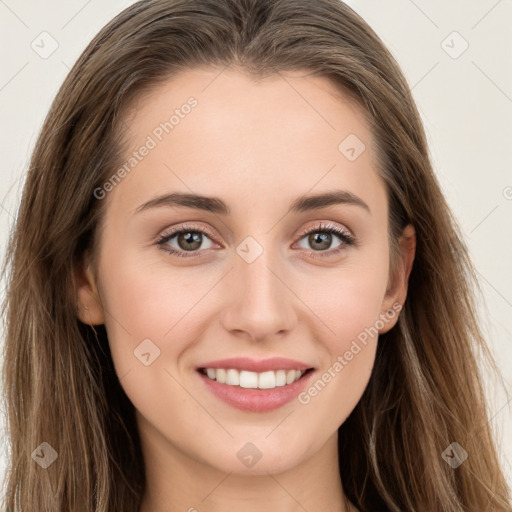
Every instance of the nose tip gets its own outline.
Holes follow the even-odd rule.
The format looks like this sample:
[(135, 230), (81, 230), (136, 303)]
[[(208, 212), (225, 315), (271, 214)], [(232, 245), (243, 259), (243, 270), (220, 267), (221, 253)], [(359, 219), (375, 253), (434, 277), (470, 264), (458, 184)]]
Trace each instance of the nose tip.
[[(226, 293), (228, 294), (227, 305), (223, 316), (225, 328), (232, 331), (243, 331), (249, 334), (252, 339), (262, 340), (268, 337), (291, 329), (295, 320), (293, 309), (293, 295), (286, 283), (286, 277), (277, 270), (271, 268), (269, 259), (264, 251), (249, 264), (242, 256), (232, 269), (233, 274)], [(254, 254), (254, 246), (247, 242), (248, 250), (247, 254)]]

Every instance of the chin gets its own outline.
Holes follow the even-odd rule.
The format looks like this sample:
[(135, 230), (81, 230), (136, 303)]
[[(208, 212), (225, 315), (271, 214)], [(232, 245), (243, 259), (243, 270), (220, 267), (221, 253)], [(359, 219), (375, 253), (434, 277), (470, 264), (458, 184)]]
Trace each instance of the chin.
[[(206, 462), (222, 472), (243, 475), (257, 475), (278, 474), (289, 470), (305, 461), (309, 456), (297, 447), (283, 439), (277, 437), (271, 442), (266, 438), (268, 431), (264, 431), (260, 438), (253, 436), (250, 441), (231, 440), (228, 444), (217, 448), (222, 451), (218, 453), (209, 453)], [(311, 442), (305, 442), (300, 446), (310, 446)]]
[(237, 474), (243, 476), (247, 475), (256, 476), (265, 476), (269, 474), (278, 474), (289, 470), (299, 463), (301, 461), (285, 458), (280, 454), (274, 453), (265, 457), (264, 453), (262, 458), (251, 467), (247, 467), (240, 461), (236, 457), (234, 461), (233, 458), (226, 459), (222, 465), (216, 464), (217, 469), (227, 473)]

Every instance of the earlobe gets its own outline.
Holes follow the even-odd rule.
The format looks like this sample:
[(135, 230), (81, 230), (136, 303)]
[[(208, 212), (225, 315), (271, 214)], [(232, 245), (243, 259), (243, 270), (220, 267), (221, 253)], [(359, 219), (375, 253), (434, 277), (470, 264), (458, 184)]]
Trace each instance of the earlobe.
[[(402, 262), (403, 274), (402, 278), (406, 294), (410, 273), (411, 273), (416, 251), (416, 234), (414, 226), (412, 224), (408, 224), (404, 229), (400, 242), (402, 258)], [(405, 295), (404, 300), (405, 302)]]
[(104, 323), (104, 318), (103, 309), (99, 295), (96, 281), (89, 265), (85, 267), (82, 265), (75, 270), (75, 282), (77, 294), (77, 315), (80, 321), (88, 325), (99, 325)]
[(392, 289), (387, 291), (383, 306), (383, 314), (389, 315), (389, 311), (393, 310), (393, 314), (390, 321), (387, 322), (384, 328), (378, 331), (382, 334), (390, 330), (397, 322), (400, 310), (401, 310), (406, 299), (409, 279), (412, 269), (416, 251), (416, 233), (413, 224), (408, 224), (404, 229), (399, 241), (400, 247), (400, 259), (398, 268), (394, 283), (392, 283)]

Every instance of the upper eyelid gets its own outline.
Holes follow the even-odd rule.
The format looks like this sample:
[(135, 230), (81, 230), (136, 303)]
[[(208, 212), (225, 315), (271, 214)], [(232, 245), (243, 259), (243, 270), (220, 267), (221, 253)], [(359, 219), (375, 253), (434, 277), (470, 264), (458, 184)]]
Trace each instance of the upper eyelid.
[[(310, 252), (311, 256), (315, 259), (327, 259), (335, 256), (351, 247), (356, 248), (359, 244), (359, 240), (352, 234), (351, 230), (344, 226), (340, 227), (336, 225), (331, 221), (317, 221), (317, 224), (303, 229), (294, 244), (294, 246), (302, 241), (308, 234), (316, 232), (329, 232), (337, 237), (342, 242), (339, 247), (318, 253)], [(159, 249), (172, 254), (177, 257), (191, 257), (200, 258), (210, 253), (212, 248), (194, 251), (187, 251), (177, 248), (164, 249), (164, 245), (174, 238), (180, 233), (190, 231), (204, 232), (213, 244), (222, 245), (216, 242), (216, 237), (209, 234), (209, 229), (187, 223), (171, 229), (169, 233), (163, 235), (160, 239), (155, 242)]]
[(213, 231), (203, 226), (190, 224), (188, 223), (183, 224), (185, 225), (181, 225), (175, 228), (169, 228), (168, 230), (164, 230), (158, 237), (159, 240), (169, 237), (173, 237), (181, 232), (188, 230), (191, 231), (196, 231), (203, 232), (208, 235), (212, 238), (215, 238)]
[[(175, 228), (171, 228), (159, 236), (157, 242), (167, 238), (168, 240), (173, 238), (179, 233), (187, 230), (203, 232), (214, 242), (216, 241), (216, 237), (212, 231), (212, 230), (200, 225), (195, 225), (191, 223), (185, 223)], [(315, 225), (311, 225), (299, 231), (298, 235), (299, 240), (312, 232), (328, 230), (332, 227), (335, 227), (346, 234), (350, 238), (355, 239), (355, 237), (349, 229), (344, 226), (335, 225), (332, 221), (327, 221), (320, 221)]]

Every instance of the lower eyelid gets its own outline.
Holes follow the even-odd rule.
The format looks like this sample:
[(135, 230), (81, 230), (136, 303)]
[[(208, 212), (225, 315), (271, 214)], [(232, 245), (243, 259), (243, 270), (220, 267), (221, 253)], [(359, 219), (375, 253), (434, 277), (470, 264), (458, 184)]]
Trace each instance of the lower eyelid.
[[(212, 237), (207, 233), (201, 230), (193, 229), (185, 229), (183, 230), (179, 230), (166, 235), (163, 235), (156, 243), (162, 250), (176, 254), (177, 253), (187, 253), (191, 255), (203, 253), (213, 247), (209, 247), (204, 249), (200, 249), (192, 251), (186, 251), (182, 249), (176, 248), (168, 245), (170, 241), (174, 239), (181, 234), (187, 232), (196, 232), (201, 233), (204, 238), (205, 236), (207, 240), (211, 242), (213, 246), (218, 245)], [(166, 246), (170, 248), (170, 250), (165, 248)]]
[[(309, 229), (300, 236), (295, 245), (302, 241), (304, 238), (313, 233), (319, 232), (328, 233), (338, 238), (341, 242), (337, 247), (323, 251), (315, 251), (311, 249), (303, 248), (299, 248), (307, 251), (315, 257), (319, 258), (332, 256), (356, 243), (354, 237), (348, 232), (343, 229), (337, 227), (333, 229), (334, 226), (320, 224), (318, 227)], [(188, 226), (183, 226), (167, 234), (162, 235), (156, 243), (161, 250), (173, 255), (187, 257), (192, 256), (200, 256), (213, 247), (191, 251), (188, 251), (170, 246), (166, 249), (166, 244), (180, 234), (186, 232), (195, 232), (200, 233), (208, 239), (213, 245), (218, 247), (220, 245), (211, 234), (202, 227)]]

